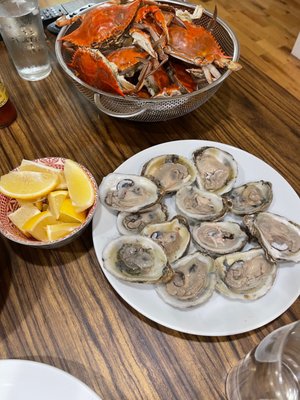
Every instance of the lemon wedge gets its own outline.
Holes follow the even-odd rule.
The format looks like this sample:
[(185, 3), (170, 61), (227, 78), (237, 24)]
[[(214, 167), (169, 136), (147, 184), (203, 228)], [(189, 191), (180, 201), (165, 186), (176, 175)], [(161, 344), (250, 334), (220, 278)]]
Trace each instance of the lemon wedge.
[(66, 198), (68, 194), (68, 190), (56, 190), (58, 191), (53, 191), (48, 194), (47, 199), (49, 207), (49, 210), (56, 219), (58, 220), (60, 215), (60, 210), (61, 206)]
[(23, 171), (12, 171), (5, 175), (1, 176), (0, 181), (0, 192), (9, 197), (17, 199), (30, 200), (36, 199), (46, 195), (57, 186), (58, 182), (58, 176), (55, 174), (47, 172)]
[(48, 239), (50, 241), (56, 240), (66, 236), (79, 226), (82, 224), (78, 223), (65, 223), (61, 222), (63, 223), (59, 223), (52, 225), (47, 225), (46, 228)]
[(34, 216), (40, 213), (39, 209), (32, 204), (32, 205), (27, 204), (29, 205), (22, 206), (15, 211), (9, 214), (8, 217), (15, 226), (27, 236), (31, 236), (23, 229), (23, 225), (30, 219)]
[(86, 216), (86, 212), (85, 211), (79, 212), (76, 210), (70, 198), (66, 198), (63, 202), (60, 208), (60, 211), (59, 220), (63, 222), (72, 223), (77, 222), (81, 223), (85, 220)]
[(58, 176), (58, 182), (57, 189), (66, 189), (67, 187), (63, 171), (57, 168), (45, 165), (45, 164), (34, 161), (23, 159), (19, 167), (18, 166), (18, 170), (23, 171), (24, 171), (47, 172), (55, 174)]
[(47, 233), (46, 228), (47, 225), (54, 224), (57, 222), (55, 218), (50, 212), (49, 210), (46, 211), (40, 212), (39, 214), (35, 215), (26, 222), (23, 226), (23, 230), (30, 234), (32, 236), (36, 239), (42, 241), (49, 241)]
[(78, 212), (82, 212), (92, 206), (95, 200), (95, 196), (93, 186), (91, 181), (86, 173), (79, 164), (69, 159), (66, 159), (64, 167), (64, 173), (67, 184), (69, 195), (72, 201), (73, 206), (75, 207)]
[(20, 207), (25, 206), (37, 207), (40, 211), (44, 211), (43, 208), (44, 204), (42, 199), (38, 199), (33, 201), (29, 200), (26, 200), (18, 199), (18, 203)]

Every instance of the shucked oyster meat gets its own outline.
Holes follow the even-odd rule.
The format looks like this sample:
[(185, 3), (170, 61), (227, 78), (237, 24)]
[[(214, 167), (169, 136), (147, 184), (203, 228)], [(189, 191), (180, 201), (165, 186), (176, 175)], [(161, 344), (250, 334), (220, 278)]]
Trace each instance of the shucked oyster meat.
[(194, 151), (193, 156), (194, 162), (198, 172), (197, 182), (200, 189), (216, 193), (220, 195), (229, 191), (233, 186), (236, 180), (238, 171), (237, 163), (236, 162), (232, 155), (218, 148), (212, 147), (204, 147)]
[(160, 246), (152, 240), (150, 238), (138, 235), (124, 235), (109, 242), (103, 251), (102, 256), (104, 268), (105, 268), (116, 277), (127, 281), (143, 283), (155, 283), (163, 281), (168, 281), (173, 276), (173, 272), (168, 262), (166, 255), (161, 246)]
[(156, 290), (162, 299), (167, 303), (177, 308), (183, 309), (193, 307), (201, 304), (207, 301), (212, 295), (215, 289), (216, 279), (213, 260), (212, 258), (199, 252), (194, 253), (183, 257), (172, 264), (174, 275), (172, 279), (168, 283), (159, 285)]
[[(214, 147), (202, 147), (193, 153), (193, 162), (180, 155), (167, 154), (152, 158), (143, 167), (140, 175), (113, 173), (104, 178), (100, 186), (100, 199), (108, 208), (118, 211), (117, 226), (122, 236), (110, 242), (103, 251), (103, 266), (117, 278), (131, 282), (159, 284), (156, 290), (164, 301), (174, 307), (181, 309), (197, 306), (208, 300), (215, 290), (228, 298), (243, 300), (253, 300), (264, 296), (273, 285), (277, 270), (276, 260), (300, 262), (300, 226), (280, 216), (266, 211), (273, 199), (272, 184), (264, 180), (248, 182), (238, 187), (233, 187), (238, 173), (237, 163), (230, 153)], [(244, 226), (230, 220), (218, 221), (227, 213), (234, 213), (234, 220), (243, 217)], [(174, 204), (179, 214), (169, 220), (165, 204), (160, 201), (165, 194), (171, 215), (174, 211)], [(244, 246), (252, 247), (249, 239), (250, 233), (262, 247), (243, 251)], [(200, 250), (186, 256), (195, 248)], [(194, 240), (190, 248), (191, 235)], [(171, 193), (176, 195), (170, 200)]]
[(191, 185), (182, 187), (176, 194), (175, 201), (176, 206), (178, 209), (179, 213), (183, 215), (188, 219), (192, 221), (209, 221), (218, 219), (224, 216), (227, 210), (225, 202), (221, 196), (205, 191), (201, 190), (195, 186), (189, 186)]
[(227, 221), (223, 221), (221, 222), (203, 222), (194, 226), (192, 233), (192, 237), (197, 247), (202, 251), (214, 257), (221, 255), (227, 254), (241, 250), (244, 247), (248, 240), (248, 235), (242, 229), (238, 223)]
[(243, 220), (243, 221), (248, 228), (251, 234), (256, 238), (272, 259), (277, 260), (299, 262), (300, 260), (300, 226), (284, 217), (268, 212), (262, 212), (255, 215), (246, 215)]
[(254, 182), (250, 182), (241, 186), (234, 188), (228, 193), (224, 195), (224, 199), (225, 199), (232, 213), (239, 215), (251, 214), (266, 210), (271, 203), (273, 198), (272, 185), (271, 183), (266, 181), (261, 180)]
[(159, 190), (156, 184), (147, 178), (137, 175), (122, 174), (116, 173), (112, 173), (103, 178), (99, 189), (100, 199), (103, 204), (114, 210), (121, 211), (134, 212), (154, 204), (159, 200), (160, 196)]
[(190, 240), (190, 234), (188, 224), (185, 218), (181, 216), (174, 216), (172, 220), (156, 224), (147, 225), (142, 231), (141, 234), (149, 237), (159, 244), (164, 250), (170, 263), (175, 261), (185, 254), (189, 246)]
[(117, 225), (118, 229), (121, 234), (135, 234), (140, 233), (145, 226), (151, 224), (162, 222), (167, 220), (168, 216), (167, 206), (163, 203), (157, 203), (152, 206), (148, 208), (132, 213), (124, 212), (120, 212), (117, 217)]
[(174, 154), (164, 155), (153, 158), (146, 163), (143, 167), (141, 175), (152, 178), (159, 183), (159, 187), (160, 186), (164, 193), (170, 193), (175, 192), (183, 186), (193, 183), (196, 179), (197, 173), (196, 169), (192, 162), (185, 157)]
[(259, 248), (242, 252), (238, 252), (219, 257), (215, 261), (216, 274), (217, 276), (216, 290), (225, 296), (233, 299), (250, 300), (255, 300), (265, 295), (272, 286), (276, 276), (277, 268), (276, 263), (266, 258), (264, 250)]

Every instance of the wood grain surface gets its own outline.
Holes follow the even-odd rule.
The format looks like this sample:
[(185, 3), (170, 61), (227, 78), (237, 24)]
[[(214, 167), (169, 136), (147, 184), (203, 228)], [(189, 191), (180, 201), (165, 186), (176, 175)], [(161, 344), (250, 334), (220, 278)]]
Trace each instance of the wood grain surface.
[[(231, 367), (271, 331), (285, 324), (300, 319), (300, 303), (299, 299), (280, 317), (263, 327), (247, 333), (228, 337), (207, 337), (185, 334), (161, 326), (147, 319), (124, 302), (105, 279), (93, 249), (91, 225), (81, 237), (65, 247), (55, 250), (45, 250), (28, 248), (0, 238), (0, 359), (18, 358), (44, 362), (69, 372), (87, 384), (105, 400), (174, 400), (214, 400), (225, 399), (225, 377)], [(92, 172), (98, 183), (124, 161), (136, 153), (151, 146), (172, 140), (197, 139), (217, 141), (238, 147), (261, 158), (275, 169), (300, 193), (299, 122), (300, 109), (299, 60), (289, 55), (300, 26), (300, 0), (279, 1), (271, 0), (245, 0), (241, 2), (218, 0), (219, 15), (236, 31), (240, 41), (242, 70), (230, 76), (216, 94), (198, 110), (175, 120), (157, 123), (142, 123), (115, 119), (101, 113), (78, 92), (57, 63), (54, 50), (55, 37), (47, 31), (48, 46), (51, 55), (52, 73), (48, 78), (37, 82), (28, 82), (19, 78), (10, 60), (4, 44), (0, 41), (0, 72), (18, 111), (18, 120), (8, 128), (0, 130), (0, 175), (4, 174), (18, 165), (23, 158), (32, 159), (48, 156), (60, 156), (74, 159), (83, 164)], [(208, 1), (203, 4), (211, 11), (215, 2)], [(52, 0), (45, 1), (40, 6), (53, 4)]]

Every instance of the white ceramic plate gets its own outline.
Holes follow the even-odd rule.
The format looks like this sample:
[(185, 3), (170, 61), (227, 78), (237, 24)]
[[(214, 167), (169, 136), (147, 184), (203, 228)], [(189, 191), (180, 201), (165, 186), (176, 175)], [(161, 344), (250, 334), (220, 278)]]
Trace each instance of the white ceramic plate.
[[(280, 264), (275, 282), (270, 291), (263, 297), (255, 301), (247, 302), (227, 299), (216, 292), (205, 304), (191, 310), (179, 310), (164, 303), (151, 285), (129, 284), (116, 278), (104, 269), (102, 263), (102, 251), (105, 245), (113, 238), (120, 236), (116, 227), (116, 215), (101, 205), (97, 210), (93, 220), (93, 238), (95, 250), (102, 269), (108, 280), (117, 293), (132, 307), (148, 318), (166, 327), (186, 333), (209, 336), (224, 336), (247, 332), (262, 326), (275, 319), (290, 307), (300, 294), (300, 266), (293, 263)], [(117, 168), (116, 172), (140, 174), (142, 165), (152, 157), (164, 154), (181, 154), (191, 159), (192, 152), (203, 146), (214, 146), (231, 153), (238, 163), (239, 169), (238, 177), (235, 186), (251, 181), (262, 180), (270, 181), (273, 185), (274, 198), (269, 211), (282, 215), (300, 224), (300, 201), (297, 194), (282, 176), (266, 163), (254, 156), (238, 148), (216, 142), (192, 140), (169, 142), (155, 146), (136, 154)]]
[(100, 397), (81, 381), (66, 372), (46, 364), (25, 360), (0, 360), (0, 400), (65, 400), (69, 399), (76, 400), (101, 400)]

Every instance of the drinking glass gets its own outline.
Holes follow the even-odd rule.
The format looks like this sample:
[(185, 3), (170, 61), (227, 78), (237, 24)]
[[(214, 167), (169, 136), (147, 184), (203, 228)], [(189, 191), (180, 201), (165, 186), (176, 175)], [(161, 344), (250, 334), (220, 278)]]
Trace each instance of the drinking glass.
[(38, 5), (38, 0), (0, 0), (0, 31), (11, 58), (20, 76), (24, 79), (33, 81), (42, 79), (48, 76), (51, 71), (51, 67), (41, 18)]
[(264, 338), (260, 344), (256, 347), (229, 372), (226, 382), (226, 392), (228, 400), (298, 400), (300, 397), (300, 321), (284, 326), (274, 331)]

